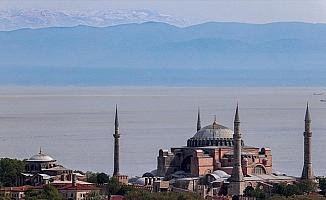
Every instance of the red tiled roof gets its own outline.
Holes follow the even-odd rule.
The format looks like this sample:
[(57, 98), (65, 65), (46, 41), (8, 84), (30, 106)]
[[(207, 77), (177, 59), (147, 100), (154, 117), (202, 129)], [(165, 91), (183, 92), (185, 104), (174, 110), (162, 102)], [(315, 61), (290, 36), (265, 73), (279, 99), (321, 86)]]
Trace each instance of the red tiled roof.
[(75, 185), (74, 185), (71, 183), (67, 184), (65, 184), (58, 187), (56, 188), (59, 190), (99, 190), (101, 189), (93, 185), (78, 184), (78, 183)]
[(110, 200), (125, 200), (125, 197), (120, 195), (111, 195)]
[(41, 189), (44, 187), (40, 186), (36, 186), (38, 187), (26, 185), (25, 186), (13, 187), (5, 187), (0, 189), (0, 190), (6, 192), (6, 191), (10, 192), (8, 191), (13, 192), (24, 192), (31, 189)]

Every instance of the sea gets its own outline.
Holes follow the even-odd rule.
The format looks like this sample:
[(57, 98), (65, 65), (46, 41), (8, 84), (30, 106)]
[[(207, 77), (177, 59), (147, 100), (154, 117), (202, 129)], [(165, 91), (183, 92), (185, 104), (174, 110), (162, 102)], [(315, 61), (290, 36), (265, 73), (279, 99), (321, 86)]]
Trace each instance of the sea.
[(45, 153), (56, 159), (59, 164), (71, 169), (112, 174), (113, 170), (113, 142), (115, 105), (118, 104), (121, 139), (120, 138), (120, 163), (121, 173), (131, 176), (140, 176), (144, 173), (156, 169), (159, 149), (169, 149), (173, 147), (185, 146), (187, 139), (192, 137), (196, 131), (196, 121), (198, 107), (201, 112), (202, 126), (212, 124), (215, 114), (218, 123), (232, 128), (236, 104), (239, 103), (241, 130), (245, 144), (260, 147), (268, 147), (272, 149), (273, 159), (273, 170), (295, 176), (300, 176), (303, 164), (303, 144), (304, 118), (307, 100), (309, 101), (312, 120), (313, 137), (312, 142), (312, 153), (313, 167), (316, 175), (326, 175), (326, 103), (319, 100), (325, 98), (326, 88), (310, 87), (139, 87), (8, 87), (0, 87), (0, 157), (26, 159), (38, 153), (40, 148)]

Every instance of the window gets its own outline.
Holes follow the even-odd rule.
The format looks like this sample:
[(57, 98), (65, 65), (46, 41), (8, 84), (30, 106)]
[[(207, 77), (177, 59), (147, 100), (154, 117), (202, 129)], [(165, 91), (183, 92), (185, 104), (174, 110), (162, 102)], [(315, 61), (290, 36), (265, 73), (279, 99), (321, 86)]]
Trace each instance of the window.
[(253, 174), (266, 174), (266, 173), (265, 169), (261, 166), (256, 166), (253, 170)]

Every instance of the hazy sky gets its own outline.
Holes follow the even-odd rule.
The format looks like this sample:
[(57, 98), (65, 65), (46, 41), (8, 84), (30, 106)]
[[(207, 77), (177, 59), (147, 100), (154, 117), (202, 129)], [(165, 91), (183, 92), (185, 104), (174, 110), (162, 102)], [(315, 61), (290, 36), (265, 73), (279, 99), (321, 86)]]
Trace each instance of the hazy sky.
[(326, 23), (326, 0), (210, 0), (212, 1), (204, 0), (154, 0), (118, 0), (114, 1), (94, 0), (0, 0), (0, 10), (15, 8), (43, 8), (47, 9), (51, 8), (68, 10), (101, 9), (148, 9), (158, 11), (162, 13), (167, 14), (184, 19), (190, 23), (199, 23), (207, 21), (230, 21), (256, 23), (262, 23), (278, 21), (297, 21), (321, 23)]

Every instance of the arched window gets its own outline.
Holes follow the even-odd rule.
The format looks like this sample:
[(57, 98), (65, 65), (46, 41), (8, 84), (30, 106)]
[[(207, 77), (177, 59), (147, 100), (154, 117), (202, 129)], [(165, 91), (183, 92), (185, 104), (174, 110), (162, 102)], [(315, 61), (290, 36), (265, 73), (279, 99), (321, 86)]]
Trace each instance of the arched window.
[(265, 171), (264, 167), (257, 165), (259, 166), (254, 167), (253, 172), (253, 174), (266, 174), (266, 169)]

